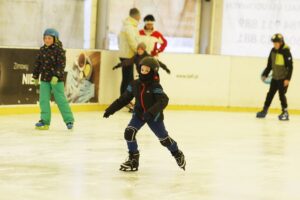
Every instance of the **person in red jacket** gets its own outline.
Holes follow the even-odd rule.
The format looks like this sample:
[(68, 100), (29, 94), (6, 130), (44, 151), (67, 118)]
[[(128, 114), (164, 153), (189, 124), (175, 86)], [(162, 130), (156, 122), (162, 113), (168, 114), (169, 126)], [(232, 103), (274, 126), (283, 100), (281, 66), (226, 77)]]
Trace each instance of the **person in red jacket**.
[(167, 41), (162, 34), (158, 31), (154, 29), (154, 25), (155, 19), (153, 15), (150, 14), (144, 17), (144, 22), (145, 24), (144, 29), (140, 30), (139, 32), (141, 36), (141, 40), (146, 44), (147, 49), (146, 49), (149, 54), (151, 54), (151, 56), (158, 56), (158, 54), (164, 51), (167, 45)]

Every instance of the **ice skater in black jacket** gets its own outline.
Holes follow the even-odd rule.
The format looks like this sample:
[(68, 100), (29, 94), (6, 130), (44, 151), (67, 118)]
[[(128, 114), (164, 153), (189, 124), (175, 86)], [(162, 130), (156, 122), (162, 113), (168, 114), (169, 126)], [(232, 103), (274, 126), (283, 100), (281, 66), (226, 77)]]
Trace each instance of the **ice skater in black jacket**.
[(279, 120), (285, 121), (289, 120), (288, 107), (286, 95), (287, 90), (292, 76), (293, 68), (293, 61), (291, 53), (289, 47), (285, 44), (283, 36), (280, 33), (274, 34), (271, 40), (274, 46), (271, 51), (268, 60), (267, 66), (262, 75), (262, 78), (264, 81), (272, 70), (272, 79), (269, 90), (264, 105), (263, 110), (257, 113), (256, 118), (265, 118), (267, 114), (273, 98), (277, 91), (279, 92), (280, 102), (281, 100), (282, 113), (278, 116)]
[(168, 134), (163, 121), (164, 119), (163, 110), (167, 105), (169, 100), (158, 81), (157, 72), (159, 65), (156, 59), (151, 57), (146, 57), (140, 62), (141, 68), (139, 75), (139, 79), (135, 80), (128, 86), (126, 91), (106, 109), (103, 117), (107, 118), (125, 106), (135, 97), (136, 102), (132, 118), (125, 130), (124, 137), (127, 143), (129, 154), (129, 159), (125, 162), (121, 164), (120, 170), (125, 171), (134, 171), (138, 170), (139, 162), (139, 156), (138, 145), (136, 139), (136, 134), (140, 128), (147, 123), (150, 128), (158, 138), (163, 146), (167, 147), (176, 160), (178, 166), (184, 169), (186, 164), (184, 154), (178, 148), (177, 144)]
[[(137, 72), (139, 73), (141, 69), (140, 68), (140, 61), (144, 58), (150, 56), (146, 51), (146, 47), (145, 43), (142, 42), (138, 44), (137, 48), (137, 52), (134, 56), (129, 59), (122, 59), (120, 63), (113, 67), (113, 70), (120, 68), (126, 69), (127, 68), (134, 65), (135, 64)], [(169, 75), (171, 72), (166, 65), (158, 60), (159, 66), (160, 67), (165, 70)], [(133, 112), (133, 110), (134, 104), (131, 102), (125, 107), (129, 108), (129, 112)], [(159, 74), (157, 72), (157, 74), (159, 78)]]
[[(137, 52), (132, 58), (125, 60), (123, 60), (115, 66), (114, 65), (113, 70), (123, 67), (126, 67), (124, 68), (131, 66), (135, 64), (137, 72), (139, 73), (140, 71), (140, 66), (139, 64), (142, 59), (146, 57), (151, 56), (151, 55), (147, 53), (146, 48), (146, 47), (145, 43), (142, 42), (138, 44), (137, 48)], [(157, 60), (159, 64), (159, 67), (166, 71), (169, 75), (171, 73), (170, 69), (163, 63), (161, 61)]]

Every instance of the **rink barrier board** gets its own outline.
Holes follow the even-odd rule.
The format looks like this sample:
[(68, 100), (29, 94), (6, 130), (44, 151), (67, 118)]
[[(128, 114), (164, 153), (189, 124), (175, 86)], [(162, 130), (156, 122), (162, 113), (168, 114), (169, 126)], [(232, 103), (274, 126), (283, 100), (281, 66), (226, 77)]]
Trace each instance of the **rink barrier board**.
[[(234, 107), (216, 106), (200, 106), (194, 105), (196, 106), (188, 105), (169, 105), (167, 108), (167, 110), (189, 111), (202, 111), (221, 112), (238, 112), (251, 113), (255, 113), (261, 110), (263, 108), (245, 107)], [(273, 114), (277, 114), (281, 112), (281, 109), (273, 108), (272, 107), (269, 111), (269, 113)], [(288, 111), (290, 114), (299, 115), (300, 115), (300, 110), (292, 109)]]
[[(159, 59), (166, 64), (171, 70), (171, 74), (166, 74), (162, 69), (160, 75), (161, 79), (161, 83), (170, 100), (168, 104), (181, 106), (184, 105), (193, 105), (197, 106), (189, 109), (203, 110), (203, 105), (207, 108), (211, 107), (226, 110), (243, 111), (254, 108), (252, 111), (260, 110), (263, 104), (269, 85), (265, 84), (260, 80), (260, 76), (267, 62), (267, 58), (251, 57), (222, 56), (216, 55), (182, 54), (175, 54), (168, 53), (159, 55)], [(102, 104), (108, 104), (115, 100), (119, 95), (120, 91), (120, 84), (122, 79), (120, 71), (114, 70), (110, 68), (118, 63), (118, 52), (110, 51), (101, 51), (100, 95), (99, 100)], [(294, 66), (293, 76), (287, 95), (290, 110), (295, 112), (300, 109), (300, 95), (299, 91), (300, 79), (300, 60), (294, 59)], [(281, 105), (276, 95), (272, 104), (272, 108), (280, 109)]]
[[(198, 111), (221, 112), (238, 112), (253, 113), (257, 112), (261, 110), (261, 108), (234, 107), (212, 106), (185, 105), (169, 105), (166, 109), (166, 110), (175, 111)], [(9, 115), (26, 114), (30, 114), (39, 113), (40, 111), (39, 106), (37, 105), (29, 105), (27, 106), (22, 105), (18, 106), (0, 106), (0, 115)], [(108, 105), (93, 104), (83, 105), (79, 105), (71, 104), (71, 108), (73, 112), (93, 112), (97, 111), (101, 112), (105, 110), (108, 106)], [(282, 110), (273, 108), (269, 110), (269, 113), (275, 114), (279, 114)], [(300, 110), (291, 109), (288, 113), (295, 115), (300, 115)], [(59, 108), (55, 105), (51, 105), (51, 109), (53, 113), (59, 113)]]
[[(240, 112), (253, 112), (260, 110), (269, 86), (261, 82), (259, 77), (263, 68), (266, 63), (266, 58), (260, 58), (240, 57), (209, 55), (187, 54), (162, 54), (159, 59), (166, 63), (172, 70), (171, 76), (161, 71), (161, 82), (170, 100), (169, 104), (175, 106), (168, 106), (176, 110), (198, 110)], [(101, 50), (100, 85), (98, 100), (104, 105), (111, 103), (118, 97), (120, 92), (121, 72), (114, 71), (110, 68), (118, 63), (118, 52), (114, 51), (105, 51)], [(288, 97), (289, 107), (292, 113), (298, 113), (300, 109), (300, 95), (298, 85), (300, 85), (300, 79), (295, 77), (300, 77), (300, 71), (298, 65), (300, 66), (300, 60), (295, 60), (295, 64), (292, 83), (289, 88)], [(0, 108), (0, 114), (7, 114), (39, 112), (38, 108), (10, 109), (1, 105)], [(280, 105), (279, 100), (273, 102), (272, 107), (279, 109)], [(78, 109), (84, 111), (90, 111), (85, 107), (80, 106), (73, 109)], [(11, 107), (24, 106), (28, 105), (35, 106), (32, 104), (15, 104)], [(280, 110), (275, 110), (275, 112), (280, 112)], [(73, 52), (68, 50), (67, 52)]]
[[(17, 106), (13, 105), (15, 106), (0, 106), (0, 115), (8, 115), (25, 114), (29, 114), (40, 113), (40, 109), (38, 105), (19, 105)], [(84, 112), (99, 111), (103, 111), (106, 107), (107, 106), (96, 104), (88, 104), (84, 105), (72, 104), (70, 105), (73, 112)], [(51, 109), (53, 113), (59, 113), (59, 110), (57, 106), (55, 105), (51, 105)]]

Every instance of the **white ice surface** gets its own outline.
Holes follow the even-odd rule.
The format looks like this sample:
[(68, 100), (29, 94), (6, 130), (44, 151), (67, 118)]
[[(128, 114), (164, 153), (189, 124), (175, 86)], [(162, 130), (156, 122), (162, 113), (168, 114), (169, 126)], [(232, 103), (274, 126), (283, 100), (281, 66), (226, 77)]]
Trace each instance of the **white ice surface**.
[(38, 119), (39, 115), (20, 115), (0, 116), (0, 200), (91, 200), (95, 199), (100, 200), (190, 200), (300, 200), (300, 116), (291, 116), (291, 122), (279, 122), (276, 115), (270, 115), (267, 119), (259, 120), (254, 118), (254, 113), (235, 113), (167, 111), (165, 123), (169, 132), (186, 155), (187, 165), (186, 171), (180, 170), (169, 153), (146, 127), (139, 132), (138, 139), (141, 154), (139, 171), (134, 173), (119, 172), (119, 164), (124, 161), (127, 155), (126, 145), (123, 139), (123, 133), (131, 114), (120, 112), (108, 119), (102, 119), (102, 112), (76, 113), (76, 123), (73, 131), (67, 131), (59, 115), (54, 113), (50, 131), (40, 131), (34, 130), (33, 125)]

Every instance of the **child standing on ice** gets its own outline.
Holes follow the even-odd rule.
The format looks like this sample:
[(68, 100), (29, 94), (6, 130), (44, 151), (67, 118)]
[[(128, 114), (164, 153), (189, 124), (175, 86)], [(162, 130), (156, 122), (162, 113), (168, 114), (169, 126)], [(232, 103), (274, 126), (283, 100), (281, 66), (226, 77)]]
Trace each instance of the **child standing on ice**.
[(257, 118), (264, 118), (267, 114), (273, 98), (277, 91), (279, 91), (279, 95), (282, 109), (282, 113), (278, 116), (279, 120), (283, 120), (284, 121), (289, 120), (288, 107), (286, 96), (286, 94), (292, 74), (293, 68), (293, 61), (291, 53), (289, 47), (285, 44), (283, 36), (280, 34), (274, 34), (271, 40), (274, 46), (271, 51), (268, 60), (267, 66), (262, 75), (262, 79), (265, 80), (268, 76), (271, 70), (273, 71), (272, 78), (268, 94), (267, 94), (263, 109), (263, 110), (257, 113)]
[(36, 129), (43, 130), (48, 130), (51, 120), (51, 108), (50, 106), (51, 92), (53, 92), (55, 100), (62, 115), (68, 129), (73, 129), (74, 118), (71, 110), (64, 93), (64, 72), (66, 60), (65, 51), (59, 38), (59, 33), (54, 29), (46, 29), (43, 36), (44, 44), (40, 49), (34, 68), (33, 74), (33, 78), (36, 86), (39, 82), (39, 76), (41, 75), (39, 102), (41, 111), (40, 121), (35, 125)]
[(136, 102), (132, 118), (125, 130), (124, 137), (127, 143), (129, 153), (129, 157), (127, 161), (121, 164), (120, 170), (125, 171), (137, 171), (139, 166), (139, 156), (138, 145), (136, 139), (136, 135), (139, 129), (147, 123), (150, 128), (158, 138), (161, 144), (169, 150), (176, 160), (179, 167), (185, 170), (186, 161), (183, 153), (178, 147), (176, 142), (169, 136), (163, 121), (164, 117), (162, 112), (167, 105), (169, 100), (158, 81), (157, 72), (159, 64), (155, 58), (149, 57), (145, 57), (140, 63), (141, 66), (138, 79), (130, 83), (125, 92), (106, 109), (103, 117), (107, 118), (126, 105), (135, 97)]

